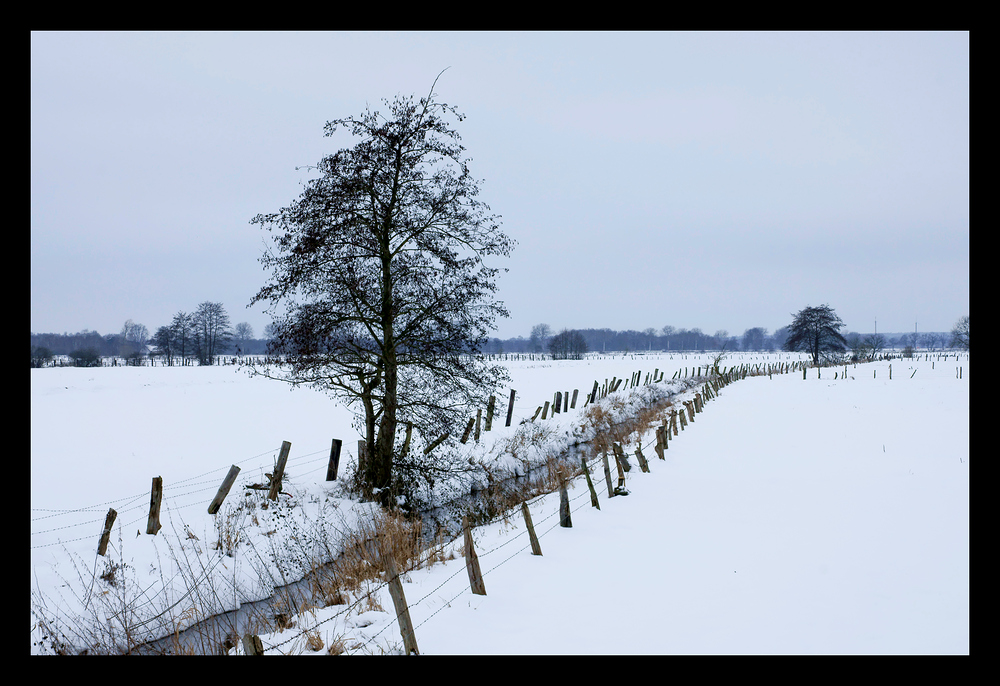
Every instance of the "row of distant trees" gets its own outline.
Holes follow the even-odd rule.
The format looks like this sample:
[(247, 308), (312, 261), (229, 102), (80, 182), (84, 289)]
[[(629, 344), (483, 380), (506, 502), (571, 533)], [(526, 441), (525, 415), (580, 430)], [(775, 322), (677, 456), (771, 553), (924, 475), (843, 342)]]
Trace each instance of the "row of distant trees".
[(224, 353), (255, 354), (266, 352), (266, 329), (264, 339), (255, 339), (252, 325), (244, 322), (231, 326), (229, 315), (221, 303), (205, 301), (192, 312), (178, 311), (169, 324), (158, 327), (151, 336), (146, 326), (128, 319), (118, 333), (104, 335), (88, 330), (72, 334), (31, 334), (31, 367), (40, 367), (50, 365), (56, 356), (67, 356), (75, 366), (99, 366), (103, 357), (112, 357), (128, 365), (140, 364), (151, 356), (159, 357), (166, 365), (215, 364), (219, 356)]
[[(713, 350), (772, 352), (782, 350), (791, 330), (787, 326), (770, 333), (766, 327), (754, 327), (745, 330), (742, 335), (731, 335), (724, 329), (708, 335), (697, 328), (687, 329), (665, 326), (659, 329), (649, 328), (642, 330), (583, 329), (565, 330), (556, 335), (548, 325), (543, 323), (533, 327), (530, 336), (505, 339), (491, 338), (484, 349), (485, 353), (547, 353), (570, 358), (583, 352), (620, 351), (628, 352), (686, 350), (708, 351)], [(922, 349), (935, 350), (950, 347), (962, 347), (961, 341), (951, 333), (938, 332), (912, 333), (889, 335), (848, 332), (844, 335), (846, 348), (863, 358), (878, 354), (887, 350)], [(571, 334), (576, 344), (566, 351), (566, 339)], [(554, 342), (557, 349), (551, 349)]]

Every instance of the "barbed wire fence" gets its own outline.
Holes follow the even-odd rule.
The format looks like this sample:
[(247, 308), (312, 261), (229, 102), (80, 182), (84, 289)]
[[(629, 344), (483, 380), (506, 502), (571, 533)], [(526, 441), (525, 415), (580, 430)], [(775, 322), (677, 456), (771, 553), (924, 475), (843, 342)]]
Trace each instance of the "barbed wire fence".
[[(762, 364), (757, 365), (743, 364), (720, 373), (718, 368), (713, 369), (708, 365), (692, 368), (690, 376), (686, 367), (682, 378), (677, 371), (672, 380), (685, 380), (677, 393), (682, 393), (704, 384), (703, 395), (718, 393), (718, 387), (712, 392), (712, 384), (728, 383), (739, 378), (775, 373), (787, 373), (799, 367), (799, 363), (783, 363), (779, 365)], [(219, 467), (185, 479), (163, 489), (165, 509), (171, 514), (180, 513), (191, 508), (205, 505), (206, 495), (218, 488), (218, 475), (225, 471), (227, 467)], [(92, 505), (68, 509), (32, 508), (31, 512), (40, 514), (31, 519), (31, 523), (54, 520), (59, 517), (100, 512), (105, 508), (118, 506), (121, 514), (141, 513), (120, 526), (128, 528), (145, 520), (148, 491)], [(296, 475), (307, 475), (327, 468), (329, 447), (290, 458), (289, 463), (297, 466)], [(220, 553), (203, 568), (200, 577), (192, 579), (185, 594), (142, 623), (148, 625), (169, 613), (194, 592), (224, 558)], [(518, 425), (536, 421), (539, 409), (532, 405), (514, 402), (509, 410), (512, 418)], [(255, 467), (261, 471), (272, 466), (274, 456), (279, 450), (275, 448), (244, 458), (235, 465)], [(103, 522), (99, 517), (36, 531), (30, 535), (42, 537), (76, 528), (91, 527), (91, 531)], [(623, 381), (613, 379), (600, 386), (595, 380), (595, 391), (587, 394), (584, 405), (600, 400), (618, 390)], [(351, 604), (324, 620), (321, 624), (331, 621), (348, 613), (374, 594), (387, 586), (387, 582), (364, 593)], [(642, 382), (642, 373), (633, 374), (625, 390), (665, 380), (664, 375), (647, 374), (645, 383)], [(92, 539), (93, 533), (73, 538), (31, 545), (32, 549), (61, 545)], [(418, 606), (460, 574), (459, 570), (450, 576), (438, 587), (411, 605)], [(493, 572), (530, 546), (522, 546), (492, 567), (486, 574)], [(264, 557), (249, 537), (246, 541), (264, 569), (269, 569)], [(279, 649), (317, 627), (304, 630), (269, 648)], [(499, 546), (481, 555), (485, 558), (522, 537), (526, 531)], [(146, 606), (152, 607), (156, 599), (148, 594), (153, 584), (141, 591)], [(639, 450), (647, 449), (660, 441), (658, 436), (643, 444), (639, 441)], [(422, 626), (445, 607), (447, 603), (423, 620), (416, 628)], [(419, 568), (420, 560), (416, 559), (414, 565), (399, 573), (406, 574)], [(245, 486), (252, 469), (247, 469), (243, 474), (241, 483)], [(571, 500), (575, 501), (589, 495), (590, 490), (585, 490)], [(560, 524), (556, 523), (540, 534), (544, 537)], [(559, 514), (554, 511), (542, 520), (542, 524)], [(544, 493), (523, 502), (528, 503), (549, 494)], [(377, 633), (371, 640), (377, 639), (393, 622)], [(688, 412), (700, 411), (703, 400)], [(625, 424), (628, 420), (610, 422), (612, 426)], [(245, 526), (247, 515), (244, 511), (240, 526)], [(273, 587), (277, 588), (280, 582), (272, 576)], [(112, 542), (112, 552), (122, 553)], [(464, 588), (455, 598), (468, 591)], [(575, 509), (587, 506), (585, 501)], [(568, 409), (568, 393), (564, 401)], [(179, 570), (170, 581), (180, 575)], [(270, 458), (269, 464), (264, 458)]]

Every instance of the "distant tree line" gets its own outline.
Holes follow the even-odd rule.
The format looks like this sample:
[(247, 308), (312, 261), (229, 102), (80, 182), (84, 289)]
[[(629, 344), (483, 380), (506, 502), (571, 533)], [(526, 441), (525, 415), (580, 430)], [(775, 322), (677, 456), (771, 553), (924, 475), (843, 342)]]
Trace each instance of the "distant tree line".
[[(68, 357), (75, 366), (99, 366), (102, 358), (119, 358), (126, 364), (139, 364), (143, 359), (156, 358), (169, 365), (213, 364), (219, 354), (258, 355), (267, 353), (273, 325), (266, 326), (263, 338), (255, 338), (252, 327), (243, 321), (230, 329), (228, 316), (220, 304), (205, 302), (194, 313), (178, 312), (169, 325), (160, 326), (150, 338), (145, 326), (128, 320), (119, 333), (103, 335), (86, 329), (76, 334), (31, 333), (31, 367), (51, 366), (56, 356)], [(547, 323), (533, 326), (528, 339), (520, 336), (508, 339), (490, 338), (481, 352), (488, 354), (517, 353), (547, 353), (558, 359), (580, 359), (586, 352), (698, 351), (725, 350), (733, 352), (771, 352), (784, 349), (789, 336), (789, 327), (783, 327), (770, 334), (764, 326), (746, 329), (741, 336), (731, 336), (723, 329), (709, 336), (698, 329), (648, 328), (643, 331), (602, 329), (565, 329), (555, 336)], [(888, 350), (939, 350), (947, 348), (969, 349), (969, 319), (967, 315), (958, 320), (951, 332), (884, 334), (849, 332), (843, 336), (852, 360), (872, 360)]]
[[(790, 335), (789, 327), (782, 327), (773, 332), (763, 327), (755, 327), (745, 330), (742, 335), (731, 335), (724, 329), (709, 335), (697, 328), (685, 329), (667, 325), (658, 329), (650, 327), (644, 330), (580, 329), (567, 330), (580, 339), (576, 347), (586, 352), (636, 352), (703, 351), (724, 350), (734, 352), (773, 352), (783, 350)], [(887, 350), (923, 349), (968, 348), (968, 317), (964, 317), (952, 332), (873, 334), (850, 332), (844, 335), (850, 350), (861, 359), (870, 359)], [(549, 346), (565, 332), (555, 335), (547, 323), (534, 326), (527, 338), (520, 336), (506, 339), (490, 338), (483, 350), (486, 354), (517, 353), (558, 353)]]
[(101, 335), (97, 332), (86, 329), (78, 333), (31, 333), (31, 367), (40, 367), (53, 365), (57, 357), (69, 357), (69, 364), (76, 366), (102, 366), (102, 358), (113, 358), (114, 364), (137, 365), (156, 358), (166, 365), (215, 364), (220, 354), (252, 355), (266, 353), (269, 326), (265, 327), (264, 338), (256, 340), (251, 324), (242, 321), (232, 328), (227, 312), (221, 303), (205, 301), (193, 312), (179, 311), (168, 325), (159, 326), (151, 336), (146, 326), (128, 319), (118, 333)]

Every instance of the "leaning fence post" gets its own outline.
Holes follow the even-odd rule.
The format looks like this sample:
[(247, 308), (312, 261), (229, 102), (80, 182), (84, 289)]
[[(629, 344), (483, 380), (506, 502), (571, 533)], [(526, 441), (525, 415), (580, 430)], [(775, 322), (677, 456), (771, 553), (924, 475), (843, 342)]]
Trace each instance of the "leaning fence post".
[(404, 653), (408, 655), (412, 653), (419, 655), (412, 623), (410, 617), (403, 589), (393, 557), (387, 553), (382, 559), (389, 579), (388, 586), (397, 616), (397, 620), (404, 645)]
[(635, 453), (639, 462), (640, 468), (643, 472), (649, 473), (648, 464), (644, 456), (641, 451), (641, 447), (637, 446)]
[(541, 556), (542, 554), (538, 540), (534, 530), (530, 514), (526, 502), (522, 500), (521, 505), (522, 513), (524, 518), (530, 541), (533, 555)]
[(424, 449), (424, 455), (428, 454), (436, 447), (448, 438), (450, 434), (446, 432), (446, 433), (441, 436)]
[(147, 524), (147, 529), (145, 533), (155, 535), (161, 527), (159, 520), (159, 516), (162, 497), (162, 477), (153, 477), (152, 481), (150, 507)]
[(291, 444), (287, 441), (283, 441), (280, 451), (277, 463), (272, 476), (270, 489), (268, 495), (268, 499), (272, 500), (276, 500), (278, 494), (281, 490), (281, 483)]
[(342, 440), (338, 439), (332, 439), (331, 451), (328, 465), (328, 469), (326, 477), (326, 481), (331, 481), (336, 480), (338, 471), (340, 454), (342, 446)]
[(475, 418), (471, 417), (470, 418), (466, 426), (461, 439), (461, 443), (464, 444), (466, 443), (473, 428), (475, 423)]
[(220, 488), (208, 507), (208, 514), (214, 514), (217, 512), (232, 486), (240, 470), (239, 466), (232, 465)]
[(600, 510), (600, 507), (595, 488), (588, 470), (585, 458), (581, 457), (582, 468), (586, 478), (591, 497), (592, 506)]
[(506, 422), (505, 426), (509, 427), (511, 424), (515, 395), (515, 390), (511, 389), (510, 395), (507, 414), (506, 418)]
[(486, 591), (479, 565), (477, 556), (474, 549), (472, 536), (467, 515), (463, 517), (463, 522), (466, 564), (471, 586), (472, 593), (480, 595), (486, 595)]
[(107, 513), (101, 537), (99, 541), (98, 554), (104, 556), (106, 552), (113, 524), (117, 516), (117, 512), (111, 507)]

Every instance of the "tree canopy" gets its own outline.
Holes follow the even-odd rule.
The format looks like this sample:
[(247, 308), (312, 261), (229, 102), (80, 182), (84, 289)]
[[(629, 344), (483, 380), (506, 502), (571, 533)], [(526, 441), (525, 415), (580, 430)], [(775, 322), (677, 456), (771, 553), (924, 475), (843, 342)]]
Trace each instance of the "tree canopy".
[(813, 364), (819, 364), (821, 354), (825, 352), (843, 352), (847, 347), (847, 342), (839, 332), (840, 328), (844, 326), (842, 321), (832, 308), (825, 304), (817, 307), (807, 307), (794, 315), (794, 320), (788, 328), (788, 336), (783, 345), (785, 351), (805, 351), (812, 355)]
[(273, 234), (273, 247), (259, 260), (271, 276), (250, 303), (265, 302), (274, 317), (271, 350), (284, 356), (283, 367), (257, 367), (252, 371), (297, 384), (308, 384), (330, 393), (355, 410), (356, 426), (369, 446), (359, 473), (361, 488), (389, 505), (408, 490), (413, 476), (433, 471), (439, 464), (419, 457), (423, 452), (396, 450), (398, 434), (409, 424), (428, 443), (453, 429), (471, 410), (510, 379), (502, 366), (488, 364), (474, 354), (484, 348), (497, 317), (510, 316), (502, 303), (494, 299), (499, 269), (485, 265), (484, 257), (509, 255), (515, 242), (501, 232), (499, 220), (477, 197), (480, 192), (451, 119), (463, 120), (456, 108), (436, 101), (433, 87), (426, 98), (397, 96), (383, 113), (369, 109), (362, 115), (327, 122), (326, 136), (345, 130), (361, 141), (322, 159), (317, 168), (321, 176), (308, 182), (298, 200), (276, 213), (258, 215), (251, 221)]

